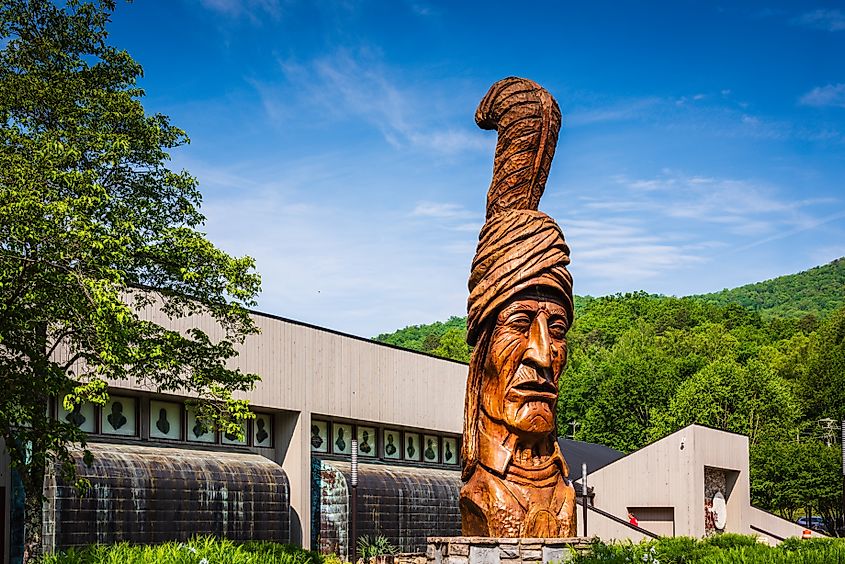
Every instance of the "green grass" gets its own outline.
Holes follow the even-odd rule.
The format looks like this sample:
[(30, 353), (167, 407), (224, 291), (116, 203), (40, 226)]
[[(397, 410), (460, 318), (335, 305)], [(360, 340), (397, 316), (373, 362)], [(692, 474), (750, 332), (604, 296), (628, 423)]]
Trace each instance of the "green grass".
[(44, 560), (44, 564), (131, 564), (152, 563), (175, 564), (341, 564), (337, 557), (326, 556), (291, 545), (254, 541), (239, 543), (211, 537), (196, 537), (185, 543), (172, 542), (156, 545), (135, 545), (127, 543), (120, 543), (112, 545), (94, 545), (80, 549), (71, 549), (67, 551), (46, 556)]
[(597, 540), (592, 546), (592, 554), (574, 557), (575, 564), (593, 564), (597, 563), (616, 564), (771, 564), (845, 564), (845, 539), (815, 539), (806, 541), (791, 539), (774, 548), (757, 542), (754, 537), (732, 534), (724, 534), (701, 540), (684, 537), (667, 538), (638, 544), (626, 543), (606, 544)]

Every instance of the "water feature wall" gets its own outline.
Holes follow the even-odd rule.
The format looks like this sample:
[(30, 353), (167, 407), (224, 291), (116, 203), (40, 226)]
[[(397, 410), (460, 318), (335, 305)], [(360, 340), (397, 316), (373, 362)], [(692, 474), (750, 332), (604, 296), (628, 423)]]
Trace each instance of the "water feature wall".
[(196, 534), (208, 534), (235, 540), (255, 540), (290, 541), (289, 514), (290, 487), (286, 475), (278, 464), (262, 456), (246, 452), (225, 452), (131, 445), (98, 443), (88, 445), (95, 459), (91, 467), (85, 466), (80, 454), (75, 454), (78, 477), (90, 480), (91, 487), (80, 497), (73, 485), (54, 473), (49, 476), (45, 488), (45, 548), (54, 550), (94, 543), (111, 543), (125, 540), (140, 543), (155, 543), (173, 540), (185, 540)]
[[(357, 513), (357, 536), (384, 535), (402, 552), (425, 552), (427, 536), (459, 536), (461, 527), (458, 497), (461, 484), (460, 471), (403, 466), (360, 464), (359, 471)], [(312, 546), (322, 552), (332, 552), (348, 557), (349, 545), (349, 500), (351, 469), (350, 462), (314, 459), (312, 471)]]

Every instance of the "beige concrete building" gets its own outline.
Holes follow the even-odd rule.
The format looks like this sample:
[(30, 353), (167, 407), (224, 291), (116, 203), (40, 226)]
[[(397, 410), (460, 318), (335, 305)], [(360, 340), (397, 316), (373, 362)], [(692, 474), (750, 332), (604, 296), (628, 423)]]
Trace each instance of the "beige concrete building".
[[(198, 459), (222, 458), (222, 453), (239, 453), (244, 465), (254, 465), (250, 456), (259, 455), (280, 465), (289, 482), (290, 526), (289, 540), (309, 548), (319, 535), (312, 528), (314, 503), (319, 500), (313, 462), (343, 466), (350, 456), (351, 438), (359, 438), (363, 476), (369, 467), (395, 469), (394, 475), (405, 476), (410, 469), (423, 480), (442, 481), (444, 476), (459, 484), (458, 465), (466, 365), (258, 312), (252, 315), (261, 332), (246, 339), (234, 361), (241, 370), (262, 376), (253, 391), (242, 394), (259, 417), (245, 429), (247, 440), (241, 441), (214, 433), (192, 434), (196, 422), (185, 404), (186, 396), (158, 393), (141, 382), (127, 380), (110, 382), (110, 403), (104, 408), (87, 405), (77, 414), (68, 414), (57, 401), (52, 407), (55, 417), (78, 417), (98, 459), (118, 461), (125, 458), (125, 445), (133, 446), (146, 461), (137, 463), (137, 473), (151, 472), (148, 460), (172, 448), (190, 452)], [(22, 519), (9, 466), (0, 451), (0, 489), (5, 563), (20, 540), (14, 533), (14, 521)], [(151, 308), (142, 315), (174, 329), (201, 328), (213, 338), (223, 336), (211, 317), (183, 319), (173, 323)], [(237, 516), (242, 508), (233, 506), (231, 491), (217, 491), (217, 511)], [(130, 492), (136, 507), (144, 493)], [(120, 430), (112, 427), (116, 414), (122, 423)], [(105, 533), (96, 537), (105, 541), (114, 538)], [(220, 488), (215, 483), (202, 488)]]
[[(105, 407), (85, 406), (77, 413), (64, 412), (59, 401), (52, 407), (54, 415), (75, 422), (90, 434), (90, 445), (102, 465), (95, 475), (118, 477), (100, 488), (88, 506), (80, 505), (56, 479), (49, 488), (45, 537), (59, 547), (90, 539), (105, 542), (127, 537), (152, 542), (186, 536), (196, 515), (204, 515), (197, 531), (236, 537), (257, 534), (259, 529), (244, 526), (243, 521), (259, 517), (264, 524), (284, 520), (285, 530), (278, 539), (346, 554), (349, 549), (349, 464), (352, 437), (360, 442), (361, 482), (367, 502), (359, 506), (360, 532), (387, 534), (404, 550), (417, 550), (427, 531), (440, 536), (458, 533), (457, 492), (460, 486), (459, 461), (466, 365), (266, 314), (252, 314), (262, 333), (247, 338), (234, 362), (244, 371), (257, 373), (263, 379), (246, 395), (257, 416), (245, 429), (246, 440), (203, 430), (181, 395), (159, 393), (136, 381), (111, 381), (111, 400)], [(637, 516), (641, 527), (656, 534), (701, 536), (723, 530), (758, 535), (770, 542), (801, 534), (802, 528), (750, 506), (747, 437), (692, 425), (625, 457), (587, 471), (596, 510), (588, 512), (587, 535), (605, 538), (639, 540), (643, 534), (617, 522), (631, 512)], [(20, 540), (14, 533), (21, 501), (8, 465), (0, 451), (0, 495), (3, 532), (3, 562), (8, 562)], [(214, 338), (220, 331), (211, 318), (191, 318), (172, 323), (151, 307), (146, 317), (181, 330), (197, 326)], [(563, 451), (573, 469), (580, 469), (580, 460), (595, 444)], [(79, 516), (93, 511), (90, 525)], [(169, 484), (164, 492), (156, 490), (156, 484)], [(583, 532), (583, 520), (579, 509), (579, 532)], [(133, 537), (139, 530), (148, 536)]]
[[(683, 536), (700, 537), (724, 531), (758, 536), (767, 542), (776, 543), (790, 536), (801, 536), (803, 527), (751, 506), (750, 497), (748, 437), (696, 425), (691, 425), (622, 458), (592, 472), (588, 470), (587, 484), (593, 491), (593, 503), (596, 508), (625, 520), (629, 512), (636, 517), (640, 527), (661, 536)], [(646, 535), (591, 510), (587, 523), (587, 534), (605, 539), (621, 539), (642, 540)]]

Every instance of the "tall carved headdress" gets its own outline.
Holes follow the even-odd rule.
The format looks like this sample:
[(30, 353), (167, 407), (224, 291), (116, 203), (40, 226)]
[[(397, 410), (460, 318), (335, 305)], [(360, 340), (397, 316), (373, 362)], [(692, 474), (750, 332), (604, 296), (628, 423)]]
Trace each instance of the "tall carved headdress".
[(467, 342), (476, 347), (471, 361), (464, 412), (463, 469), (464, 481), (471, 476), (477, 463), (477, 428), (484, 360), (487, 356), (492, 315), (509, 299), (521, 291), (542, 287), (561, 295), (570, 325), (573, 317), (572, 278), (565, 266), (569, 264), (569, 250), (561, 230), (552, 218), (537, 210), (544, 191), (555, 150), (561, 123), (561, 112), (554, 98), (534, 81), (510, 76), (494, 84), (482, 100), (476, 112), (475, 119), (480, 128), (498, 131), (492, 183), (488, 192), (485, 224), (481, 230), (468, 284), (469, 290), (467, 328)]

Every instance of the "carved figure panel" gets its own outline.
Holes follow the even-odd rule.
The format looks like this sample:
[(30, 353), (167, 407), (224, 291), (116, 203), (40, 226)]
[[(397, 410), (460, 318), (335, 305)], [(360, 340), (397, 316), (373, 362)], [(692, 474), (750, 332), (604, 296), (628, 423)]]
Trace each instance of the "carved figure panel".
[(211, 426), (207, 425), (198, 418), (195, 409), (191, 407), (186, 407), (187, 417), (187, 426), (186, 431), (188, 441), (204, 443), (216, 443), (217, 439), (217, 432)]
[(556, 221), (537, 209), (553, 158), (561, 121), (559, 106), (547, 91), (530, 80), (512, 77), (495, 83), (479, 105), (475, 120), (481, 128), (499, 130), (493, 177), (488, 194), (486, 220), (482, 228), (469, 279), (467, 343), (474, 346), (466, 389), (462, 454), (464, 484), (459, 498), (464, 536), (505, 537), (566, 537), (575, 535), (575, 492), (568, 478), (568, 466), (556, 442), (555, 415), (559, 378), (566, 362), (566, 334), (573, 320), (572, 279), (567, 269), (570, 250)]
[(422, 456), (420, 438), (419, 434), (406, 432), (404, 435), (403, 459), (411, 461), (420, 461)]
[(269, 448), (273, 446), (273, 419), (272, 415), (258, 413), (253, 422), (253, 446), (260, 447)]
[(223, 444), (234, 445), (246, 445), (249, 437), (248, 427), (247, 422), (242, 422), (240, 426), (240, 434), (225, 432), (222, 433), (221, 441)]
[(94, 405), (88, 402), (84, 402), (69, 411), (64, 407), (64, 397), (62, 401), (58, 402), (58, 418), (63, 421), (77, 426), (83, 431), (87, 433), (94, 433), (96, 430), (96, 422)]
[(101, 410), (101, 419), (100, 426), (102, 433), (107, 434), (133, 436), (137, 435), (136, 424), (137, 418), (136, 403), (136, 399), (131, 397), (115, 396), (111, 395), (106, 405)]
[(329, 452), (329, 442), (328, 423), (324, 421), (312, 420), (310, 432), (310, 442), (312, 451), (325, 453)]
[(442, 462), (446, 464), (457, 464), (459, 461), (459, 453), (457, 450), (457, 441), (453, 438), (443, 438), (443, 445)]
[(181, 404), (152, 400), (150, 401), (149, 424), (149, 430), (150, 438), (158, 438), (178, 440), (182, 438), (181, 430), (182, 420)]
[(372, 427), (359, 426), (357, 428), (357, 432), (359, 455), (366, 457), (373, 457), (377, 456), (377, 440), (376, 429)]
[(335, 423), (334, 422), (332, 430), (332, 452), (335, 454), (351, 454), (352, 448), (352, 440), (354, 437), (352, 433), (352, 425)]
[(383, 457), (389, 459), (400, 459), (402, 455), (401, 433), (397, 430), (385, 429), (383, 431)]

